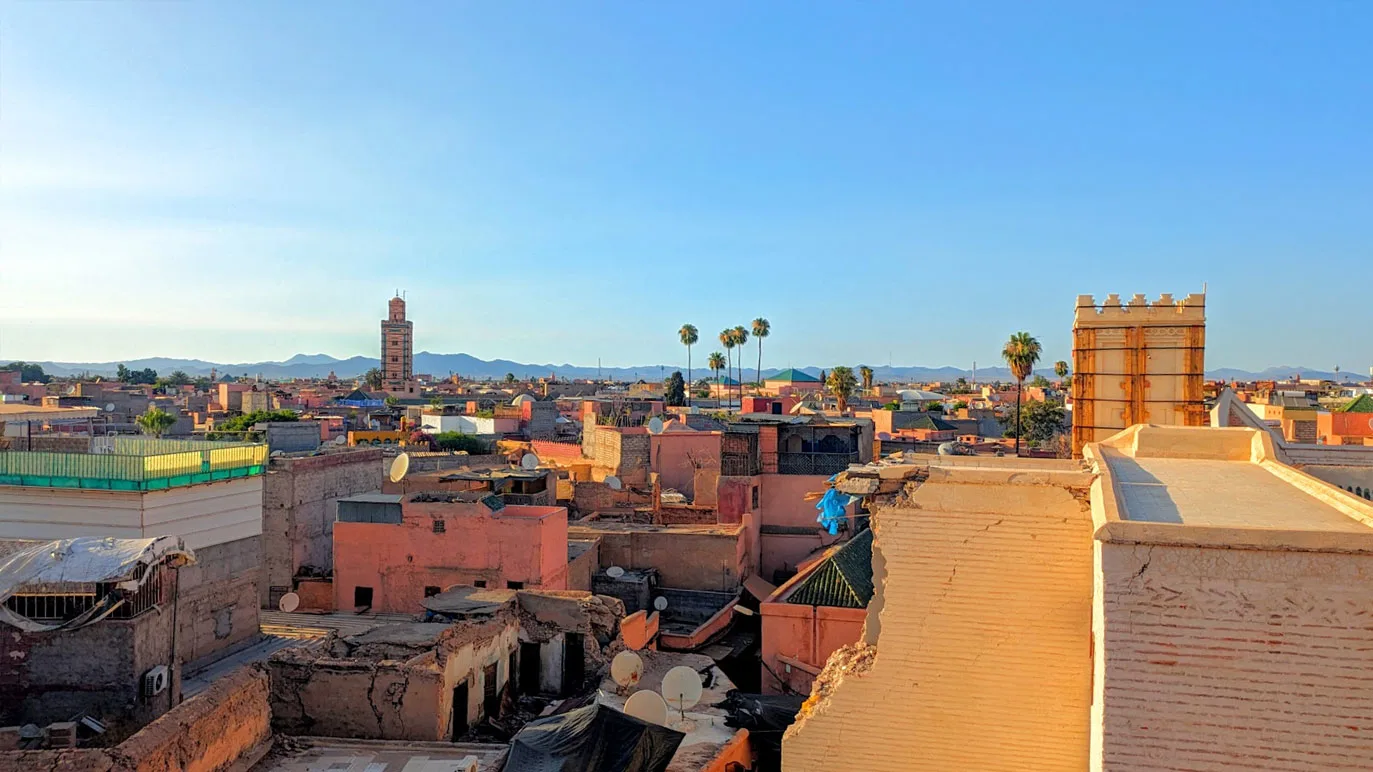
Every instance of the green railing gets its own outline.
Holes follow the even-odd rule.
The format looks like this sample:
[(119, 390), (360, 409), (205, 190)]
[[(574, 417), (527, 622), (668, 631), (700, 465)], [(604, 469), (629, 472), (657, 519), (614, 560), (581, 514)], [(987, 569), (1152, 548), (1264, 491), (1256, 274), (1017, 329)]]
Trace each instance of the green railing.
[(14, 451), (0, 452), (0, 485), (140, 491), (157, 490), (258, 475), (264, 472), (268, 451), (266, 444), (142, 438), (112, 438), (92, 453), (65, 453)]

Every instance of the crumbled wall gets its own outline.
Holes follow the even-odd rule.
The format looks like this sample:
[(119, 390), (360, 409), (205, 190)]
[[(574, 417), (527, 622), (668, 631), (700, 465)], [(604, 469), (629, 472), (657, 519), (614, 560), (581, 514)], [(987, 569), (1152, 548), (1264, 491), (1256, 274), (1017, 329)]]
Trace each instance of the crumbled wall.
[(0, 752), (0, 772), (31, 772), (36, 769), (57, 772), (217, 772), (235, 765), (250, 765), (267, 749), (270, 738), (270, 719), (267, 676), (258, 666), (246, 666), (214, 682), (204, 691), (168, 712), (116, 747), (59, 751)]
[(333, 568), (332, 532), (338, 498), (381, 490), (383, 475), (382, 450), (368, 449), (301, 458), (274, 459), (264, 479), (263, 498), (263, 559), (264, 575), (260, 590), (260, 601), (264, 608), (274, 608), (272, 587), (279, 588), (275, 597), (293, 588), (293, 579), (305, 565), (326, 572)]
[(879, 589), (871, 604), (863, 643), (836, 652), (814, 686), (812, 697), (784, 738), (784, 772), (842, 769), (947, 772), (951, 770), (1086, 770), (1091, 689), (1092, 520), (1079, 489), (1009, 471), (965, 478), (934, 477), (914, 493), (907, 507), (880, 511), (874, 518), (874, 581)]
[(254, 536), (247, 538), (196, 549), (197, 563), (178, 569), (177, 647), (182, 663), (191, 663), (253, 638), (259, 634), (259, 587), (262, 575), (262, 537)]
[(1094, 761), (1110, 772), (1174, 769), (1208, 772), (1237, 769), (1368, 770), (1373, 760), (1373, 690), (1368, 687), (1368, 673), (1373, 672), (1373, 582), (1373, 556), (1336, 553), (1224, 549), (1099, 543), (1101, 585), (1097, 654), (1101, 667), (1096, 699), (1102, 708), (1103, 730), (1093, 749)]

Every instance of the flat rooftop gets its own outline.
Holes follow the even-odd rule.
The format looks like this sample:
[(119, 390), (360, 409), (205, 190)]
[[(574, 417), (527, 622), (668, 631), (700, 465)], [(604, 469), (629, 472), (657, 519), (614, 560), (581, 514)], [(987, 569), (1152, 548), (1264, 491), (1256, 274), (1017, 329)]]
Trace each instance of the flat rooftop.
[(1104, 441), (1087, 445), (1083, 454), (1101, 477), (1101, 487), (1092, 491), (1093, 514), (1099, 540), (1249, 548), (1373, 552), (1373, 507), (1363, 500), (1279, 461), (1269, 432), (1249, 428), (1165, 427), (1134, 426)]
[(140, 437), (111, 436), (88, 439), (86, 452), (0, 451), (0, 485), (58, 488), (81, 488), (132, 491), (160, 490), (264, 474), (269, 451), (267, 444), (226, 441), (175, 440)]

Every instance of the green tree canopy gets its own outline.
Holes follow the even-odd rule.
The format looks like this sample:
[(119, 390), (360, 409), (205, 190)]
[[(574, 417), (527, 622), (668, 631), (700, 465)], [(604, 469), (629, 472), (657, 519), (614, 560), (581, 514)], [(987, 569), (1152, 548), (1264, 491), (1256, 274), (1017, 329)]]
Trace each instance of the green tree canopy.
[(160, 437), (177, 422), (176, 417), (154, 406), (148, 409), (144, 414), (137, 416), (135, 420), (142, 431), (155, 437)]
[(465, 451), (475, 456), (486, 453), (486, 443), (476, 436), (451, 431), (443, 432), (432, 435), (432, 443), (438, 450), (454, 452), (459, 451)]
[[(1020, 411), (1020, 424), (1023, 438), (1032, 448), (1053, 440), (1055, 436), (1062, 433), (1065, 428), (1065, 412), (1062, 404), (1054, 401), (1034, 401), (1023, 405)], [(1002, 419), (1005, 430), (1004, 437), (1016, 437), (1016, 424), (1013, 412)]]
[(155, 384), (157, 380), (157, 372), (151, 368), (146, 368), (138, 370), (131, 370), (123, 364), (117, 366), (117, 379), (122, 382), (129, 384)]
[(674, 407), (679, 406), (684, 406), (686, 402), (686, 394), (685, 381), (680, 371), (676, 371), (666, 380), (665, 395), (665, 405)]
[(381, 369), (373, 367), (366, 371), (363, 376), (364, 385), (369, 389), (375, 391), (381, 389), (384, 381), (384, 375)]
[(835, 396), (838, 403), (839, 412), (846, 411), (848, 400), (858, 386), (858, 382), (851, 368), (847, 366), (838, 366), (831, 370), (825, 382), (826, 387), (831, 394)]
[(0, 367), (0, 370), (11, 371), (19, 371), (21, 374), (20, 378), (24, 382), (30, 382), (47, 383), (51, 381), (51, 376), (47, 375), (41, 366), (35, 363), (30, 363), (22, 361), (14, 361)]

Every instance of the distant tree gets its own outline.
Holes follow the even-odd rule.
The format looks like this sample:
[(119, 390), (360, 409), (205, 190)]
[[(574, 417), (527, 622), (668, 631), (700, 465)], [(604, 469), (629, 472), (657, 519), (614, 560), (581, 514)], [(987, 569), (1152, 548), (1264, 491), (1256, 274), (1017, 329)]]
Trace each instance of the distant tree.
[(676, 371), (666, 380), (665, 395), (665, 405), (673, 407), (686, 405), (686, 396), (685, 381), (680, 371)]
[(969, 407), (969, 402), (962, 400), (957, 400), (951, 405), (951, 409), (955, 412)]
[(504, 375), (504, 382), (507, 384), (513, 384), (517, 381), (516, 377), (513, 373), (509, 372)]
[(175, 370), (168, 375), (158, 379), (158, 384), (177, 387), (191, 384), (193, 382), (190, 376), (182, 370)]
[(1051, 386), (1051, 382), (1042, 374), (1036, 374), (1030, 381), (1031, 387), (1047, 388)]
[(216, 430), (207, 434), (207, 439), (221, 439), (228, 435), (236, 435), (242, 433), (246, 438), (248, 433), (257, 423), (268, 422), (291, 422), (298, 421), (299, 417), (295, 412), (288, 410), (276, 410), (272, 411), (256, 411), (233, 417), (216, 426)]
[(408, 445), (429, 449), (433, 449), (434, 445), (433, 438), (422, 430), (416, 430), (411, 432), (407, 440)]
[(858, 383), (851, 369), (846, 366), (837, 366), (830, 372), (826, 382), (826, 386), (830, 392), (837, 400), (839, 412), (843, 413), (847, 409), (848, 401), (857, 387)]
[(452, 452), (465, 451), (473, 455), (485, 454), (487, 448), (486, 443), (476, 436), (464, 434), (457, 432), (443, 432), (432, 435), (432, 443), (438, 450)]
[(9, 371), (18, 371), (21, 373), (20, 377), (22, 382), (36, 382), (45, 384), (51, 381), (51, 377), (45, 373), (41, 365), (19, 361), (14, 361), (1, 367), (0, 370)]
[(1002, 419), (1005, 430), (1004, 436), (1014, 437), (1018, 440), (1022, 438), (1033, 448), (1049, 442), (1063, 432), (1065, 417), (1064, 407), (1060, 402), (1046, 400), (1028, 403), (1021, 408), (1018, 416), (1007, 416)]
[(1022, 331), (1012, 335), (1003, 348), (1002, 354), (1017, 382), (1017, 394), (1015, 415), (1017, 423), (1015, 435), (1015, 451), (1019, 452), (1022, 432), (1019, 423), (1022, 419), (1021, 405), (1024, 381), (1031, 373), (1041, 354), (1041, 344), (1027, 332)]
[(944, 407), (942, 403), (938, 402), (932, 402), (926, 405), (926, 412), (938, 412), (942, 413), (944, 411)]
[(727, 366), (727, 359), (725, 355), (717, 351), (711, 353), (708, 358), (708, 365), (714, 373), (714, 383), (719, 384), (719, 371)]
[(881, 406), (881, 409), (891, 411), (896, 411), (900, 409), (900, 403), (897, 401), (892, 401)]
[(1069, 366), (1067, 362), (1063, 360), (1059, 360), (1054, 365), (1054, 371), (1057, 377), (1061, 380), (1066, 378), (1069, 373)]
[(687, 381), (689, 382), (691, 378), (691, 347), (699, 341), (699, 331), (693, 324), (684, 324), (679, 329), (679, 339), (683, 345), (687, 347), (688, 355), (688, 364)]
[(131, 370), (123, 364), (117, 366), (117, 377), (119, 381), (132, 385), (151, 384), (155, 384), (157, 380), (157, 372), (151, 368), (146, 368), (138, 370)]
[(176, 417), (154, 406), (148, 409), (145, 413), (136, 417), (135, 421), (143, 432), (159, 438), (177, 422)]
[(384, 374), (382, 370), (374, 367), (365, 372), (362, 379), (364, 384), (368, 390), (377, 391), (382, 388), (384, 380)]
[(441, 397), (435, 394), (429, 401), (429, 407), (436, 409), (440, 409), (443, 407), (444, 403)]
[[(732, 351), (736, 345), (734, 332), (732, 328), (727, 328), (719, 334), (719, 339), (725, 350), (725, 355), (726, 361), (725, 368), (727, 372), (726, 379), (732, 378)], [(726, 405), (730, 405), (730, 399), (726, 399)], [(728, 389), (726, 386), (726, 392), (728, 395)]]
[(763, 339), (769, 336), (770, 332), (770, 323), (766, 318), (760, 317), (753, 320), (752, 325), (752, 333), (758, 344), (758, 358), (756, 374), (756, 383), (760, 386), (762, 385), (761, 366), (762, 345)]
[(386, 406), (393, 407), (399, 404), (399, 399), (393, 396), (388, 396), (383, 399), (383, 402)]
[(956, 380), (955, 387), (955, 392), (965, 392), (970, 390), (968, 382), (965, 377), (960, 377)]
[(743, 375), (742, 356), (743, 358), (743, 348), (747, 341), (749, 336), (748, 331), (741, 325), (732, 329), (735, 344), (740, 350), (740, 354), (738, 362), (738, 369), (737, 388), (739, 399), (739, 404), (742, 403)]
[(874, 373), (871, 367), (863, 365), (859, 367), (859, 372), (864, 392), (872, 390)]

